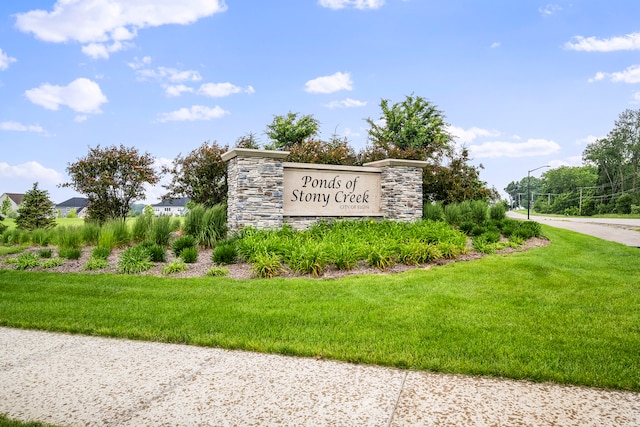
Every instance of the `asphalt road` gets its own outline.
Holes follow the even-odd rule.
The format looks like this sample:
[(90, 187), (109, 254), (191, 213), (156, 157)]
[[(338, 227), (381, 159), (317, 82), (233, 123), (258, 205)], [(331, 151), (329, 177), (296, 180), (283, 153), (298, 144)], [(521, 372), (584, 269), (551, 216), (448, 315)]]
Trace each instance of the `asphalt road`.
[[(566, 229), (607, 240), (617, 242), (629, 246), (640, 248), (640, 219), (600, 218), (551, 217), (536, 215), (530, 215), (530, 220), (554, 227)], [(527, 219), (526, 215), (513, 212), (507, 212), (509, 217), (517, 219)]]

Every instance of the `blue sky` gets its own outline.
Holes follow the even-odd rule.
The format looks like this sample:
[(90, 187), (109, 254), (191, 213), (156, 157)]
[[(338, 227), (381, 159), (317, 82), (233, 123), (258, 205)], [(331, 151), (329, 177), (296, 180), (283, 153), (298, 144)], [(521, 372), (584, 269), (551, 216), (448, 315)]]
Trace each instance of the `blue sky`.
[[(581, 154), (588, 142), (607, 135), (621, 111), (640, 108), (640, 3), (636, 0), (535, 1), (531, 0), (286, 0), (274, 1), (196, 0), (24, 0), (0, 2), (0, 192), (26, 192), (36, 180), (56, 203), (78, 194), (56, 185), (67, 180), (66, 165), (87, 154), (89, 147), (125, 144), (153, 154), (159, 166), (200, 146), (205, 140), (233, 146), (236, 139), (252, 131), (263, 144), (269, 142), (264, 132), (274, 116), (294, 112), (312, 115), (321, 122), (321, 137), (328, 138), (334, 133), (347, 138), (357, 150), (367, 145), (367, 118), (379, 119), (381, 97), (397, 103), (410, 94), (427, 98), (443, 111), (458, 144), (469, 147), (475, 165), (485, 165), (480, 177), (499, 190), (538, 166), (581, 165)], [(148, 189), (147, 202), (156, 202), (164, 190), (160, 187)]]

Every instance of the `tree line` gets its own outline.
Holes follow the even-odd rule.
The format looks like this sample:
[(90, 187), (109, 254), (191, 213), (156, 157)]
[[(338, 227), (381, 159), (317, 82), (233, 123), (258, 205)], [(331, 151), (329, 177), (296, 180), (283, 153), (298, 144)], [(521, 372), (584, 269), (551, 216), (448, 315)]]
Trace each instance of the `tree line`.
[[(423, 192), (426, 202), (454, 203), (466, 200), (498, 200), (497, 190), (489, 188), (479, 177), (481, 167), (471, 166), (468, 149), (457, 149), (447, 129), (444, 113), (426, 98), (411, 95), (396, 104), (384, 99), (380, 101), (381, 114), (377, 119), (365, 119), (369, 125), (367, 146), (357, 153), (346, 139), (333, 134), (327, 141), (319, 137), (320, 123), (313, 116), (290, 112), (285, 115), (276, 115), (264, 132), (269, 139), (264, 149), (290, 151), (286, 161), (343, 165), (361, 165), (368, 162), (389, 158), (429, 161), (423, 173)], [(225, 202), (227, 194), (226, 164), (220, 157), (230, 146), (208, 141), (186, 154), (179, 153), (171, 165), (155, 171), (153, 156), (146, 152), (142, 153), (134, 147), (116, 146), (90, 148), (88, 154), (69, 164), (66, 170), (71, 180), (60, 185), (75, 190), (88, 198), (87, 219), (99, 222), (126, 217), (133, 203), (145, 197), (144, 186), (157, 184), (163, 174), (170, 174), (171, 180), (164, 187), (164, 199), (187, 197), (197, 204), (211, 206)], [(255, 134), (250, 133), (236, 140), (235, 147), (261, 149)]]
[[(619, 116), (608, 135), (588, 144), (582, 154), (583, 166), (577, 167), (562, 167), (550, 170), (542, 174), (541, 178), (525, 177), (518, 181), (512, 181), (505, 189), (511, 199), (512, 206), (527, 206), (528, 202), (535, 212), (571, 215), (590, 215), (611, 213), (628, 214), (633, 213), (640, 214), (640, 194), (638, 190), (638, 176), (640, 164), (640, 110), (625, 109)], [(534, 195), (528, 199), (529, 194)]]

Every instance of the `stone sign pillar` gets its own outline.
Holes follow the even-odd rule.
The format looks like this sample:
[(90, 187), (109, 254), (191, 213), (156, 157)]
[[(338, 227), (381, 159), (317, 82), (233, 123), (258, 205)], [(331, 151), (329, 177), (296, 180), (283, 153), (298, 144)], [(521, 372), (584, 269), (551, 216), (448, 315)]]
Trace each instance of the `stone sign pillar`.
[(257, 228), (277, 228), (283, 226), (283, 197), (284, 175), (283, 160), (290, 153), (286, 151), (258, 150), (235, 148), (222, 155), (222, 160), (227, 162), (228, 204), (227, 218), (228, 226), (231, 230), (237, 230), (247, 226), (253, 226)]
[(385, 217), (393, 220), (410, 222), (422, 219), (423, 200), (422, 179), (423, 169), (427, 166), (427, 162), (411, 160), (389, 159), (384, 160), (367, 163), (365, 166), (379, 168), (381, 169), (381, 210), (385, 213)]

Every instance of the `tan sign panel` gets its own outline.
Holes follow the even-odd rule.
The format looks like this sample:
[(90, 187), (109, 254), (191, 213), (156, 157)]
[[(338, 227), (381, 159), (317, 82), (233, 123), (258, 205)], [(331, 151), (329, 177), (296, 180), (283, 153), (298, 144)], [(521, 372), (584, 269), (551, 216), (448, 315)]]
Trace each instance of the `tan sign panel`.
[(335, 217), (348, 216), (381, 216), (381, 178), (380, 173), (367, 171), (364, 167), (362, 172), (353, 167), (348, 170), (341, 169), (331, 170), (326, 168), (321, 169), (293, 168), (284, 168), (284, 216), (331, 216)]

